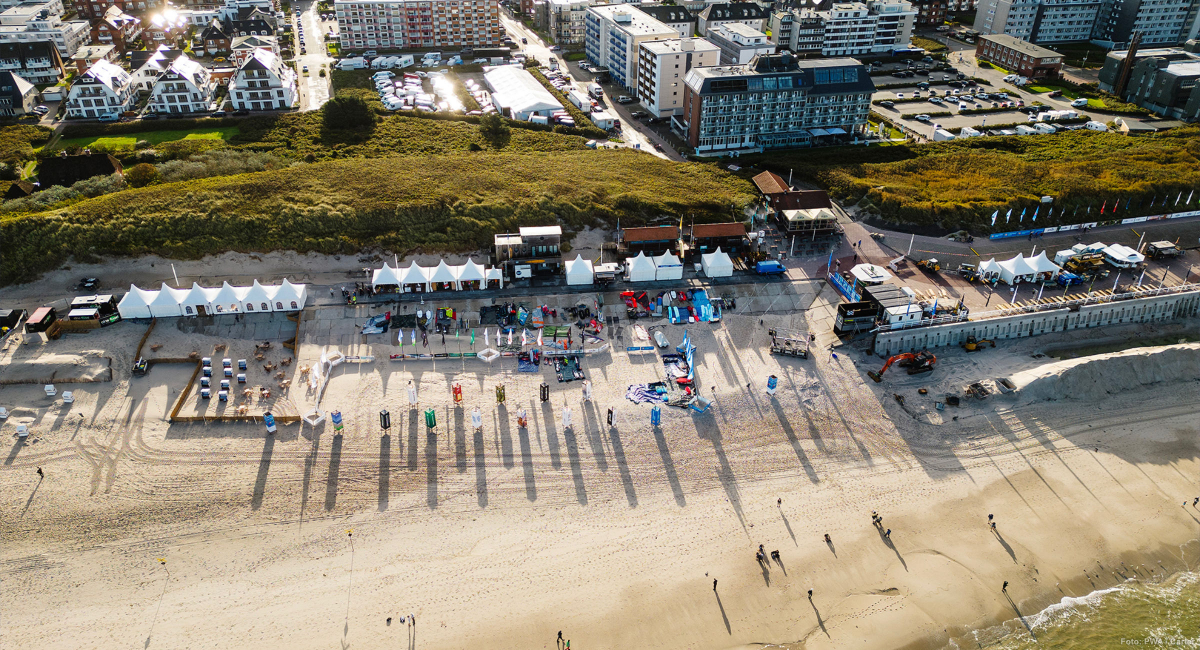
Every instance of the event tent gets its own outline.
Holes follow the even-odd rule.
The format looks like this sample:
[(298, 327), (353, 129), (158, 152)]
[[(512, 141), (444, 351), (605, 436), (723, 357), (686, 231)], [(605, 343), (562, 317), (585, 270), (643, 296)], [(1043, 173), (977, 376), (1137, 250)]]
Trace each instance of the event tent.
[(217, 288), (206, 290), (194, 282), (192, 286), (178, 303), (182, 306), (183, 314), (189, 316), (203, 314), (208, 314), (210, 299), (210, 295), (215, 294)]
[(502, 109), (509, 109), (511, 117), (516, 120), (527, 121), (534, 115), (549, 117), (553, 112), (563, 110), (563, 105), (530, 73), (519, 67), (513, 66), (498, 66), (483, 74), (487, 85), (491, 88), (495, 105)]
[[(454, 267), (459, 289), (470, 288), (477, 288), (482, 285), (485, 279), (485, 268), (469, 258), (462, 266)], [(473, 282), (480, 283), (475, 285), (467, 284)]]
[(430, 291), (428, 271), (420, 266), (415, 261), (411, 263), (410, 267), (404, 270), (401, 276), (401, 281), (404, 291), (409, 292), (414, 291)]
[(1047, 258), (1045, 250), (1037, 256), (1027, 258), (1020, 254), (1008, 260), (999, 263), (999, 279), (1011, 285), (1018, 283), (1039, 280), (1045, 281), (1053, 278), (1061, 269)]
[(272, 311), (270, 303), (271, 299), (271, 293), (262, 285), (256, 279), (251, 286), (244, 291), (242, 299), (243, 310), (247, 312), (267, 312)]
[(714, 252), (706, 254), (702, 254), (701, 259), (702, 266), (705, 276), (710, 277), (728, 277), (733, 275), (733, 264), (731, 258), (718, 247)]
[(486, 270), (486, 280), (489, 282), (493, 280), (499, 282), (499, 288), (503, 288), (503, 284), (504, 278), (502, 269), (493, 267)]
[(568, 285), (589, 285), (593, 283), (594, 279), (593, 263), (589, 260), (585, 260), (581, 255), (577, 255), (576, 259), (567, 261), (565, 264), (566, 276)]
[[(160, 290), (156, 291), (148, 290), (146, 294), (155, 293), (154, 297), (148, 300), (149, 309), (151, 317), (175, 317), (183, 315), (182, 301), (189, 291), (180, 289), (174, 289), (163, 283)], [(127, 318), (118, 304), (118, 309), (123, 318)], [(129, 316), (130, 319), (138, 316)]]
[(646, 256), (643, 252), (639, 252), (638, 257), (627, 259), (627, 265), (626, 280), (632, 282), (637, 282), (654, 281), (656, 278), (656, 267), (652, 259)]
[(118, 310), (123, 316), (123, 318), (149, 318), (152, 316), (149, 304), (156, 296), (156, 292), (150, 291), (144, 291), (131, 284), (129, 291), (118, 304)]
[(307, 285), (303, 284), (292, 284), (285, 278), (272, 295), (275, 309), (275, 311), (292, 311), (300, 309), (304, 307), (306, 300), (306, 293)]
[(662, 255), (656, 257), (654, 260), (656, 268), (656, 280), (673, 280), (682, 279), (683, 275), (683, 268), (682, 263), (678, 257), (669, 251), (665, 251)]
[(241, 299), (244, 292), (241, 295), (226, 281), (217, 291), (213, 293), (210, 299), (210, 313), (214, 313), (237, 312), (241, 310)]
[(446, 283), (457, 286), (457, 278), (454, 272), (444, 259), (439, 262), (438, 266), (429, 273), (429, 282), (435, 286), (441, 284)]
[(981, 262), (978, 267), (978, 271), (983, 282), (992, 282), (1001, 276), (1002, 272), (1000, 264), (996, 262), (995, 258), (992, 258), (987, 261)]
[(377, 288), (381, 286), (401, 286), (401, 270), (390, 267), (385, 263), (382, 268), (374, 270), (372, 276), (372, 287)]

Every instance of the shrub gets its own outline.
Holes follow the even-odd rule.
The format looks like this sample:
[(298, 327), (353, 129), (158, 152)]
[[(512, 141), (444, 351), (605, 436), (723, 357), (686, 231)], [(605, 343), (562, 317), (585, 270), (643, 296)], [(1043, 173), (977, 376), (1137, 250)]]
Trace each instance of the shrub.
[(481, 135), (493, 149), (502, 149), (507, 145), (511, 138), (511, 130), (503, 118), (495, 114), (490, 114), (480, 117), (479, 130)]
[(360, 129), (368, 127), (374, 124), (375, 116), (365, 100), (360, 96), (340, 94), (327, 102), (322, 108), (323, 122), (324, 127), (331, 130)]
[(151, 184), (158, 180), (158, 172), (156, 167), (147, 163), (140, 163), (125, 172), (125, 177), (130, 186), (137, 188), (146, 186)]

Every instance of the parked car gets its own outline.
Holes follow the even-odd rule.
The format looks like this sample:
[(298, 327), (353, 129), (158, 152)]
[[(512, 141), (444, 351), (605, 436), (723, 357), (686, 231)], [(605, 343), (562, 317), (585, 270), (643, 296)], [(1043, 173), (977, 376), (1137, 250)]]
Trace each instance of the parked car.
[(960, 72), (956, 74), (956, 79), (959, 80), (963, 80), (967, 77), (966, 76), (965, 74)]
[(927, 114), (920, 114), (916, 115), (914, 119), (921, 122), (931, 122), (931, 117)]
[(142, 115), (142, 120), (155, 120), (160, 119), (161, 116), (157, 113), (151, 112), (148, 112)]
[(647, 117), (648, 113), (644, 111), (634, 111), (630, 113), (632, 119), (641, 119)]
[(100, 286), (100, 279), (96, 277), (86, 277), (81, 279), (80, 283), (77, 286), (77, 290), (92, 291), (98, 290)]
[(879, 106), (887, 108), (893, 108), (895, 104), (892, 101), (888, 100), (884, 100), (879, 103)]
[(250, 115), (250, 111), (247, 109), (239, 109), (235, 111), (234, 111), (233, 115), (238, 116), (245, 116)]
[(32, 112), (38, 115), (45, 115), (50, 111), (49, 107), (42, 105), (38, 105), (33, 108)]
[(211, 117), (217, 118), (221, 118), (226, 116), (227, 115), (226, 111), (222, 110), (217, 110), (211, 114)]
[(624, 95), (618, 96), (617, 102), (620, 104), (629, 104), (635, 101), (632, 97)]
[(118, 121), (120, 117), (118, 113), (110, 113), (102, 115), (97, 119), (102, 122), (114, 122)]
[(928, 102), (935, 104), (942, 104), (943, 100), (941, 98), (934, 96), (932, 96), (928, 98)]
[(1047, 96), (1054, 98), (1063, 96), (1063, 91), (1061, 90), (1055, 90), (1048, 94), (1050, 95)]
[(918, 75), (924, 76), (928, 76), (929, 75), (929, 71), (924, 69), (919, 69), (914, 72)]
[(303, 65), (302, 68), (302, 72), (306, 74), (309, 72), (309, 68), (307, 65)]
[(1086, 107), (1088, 104), (1088, 99), (1084, 98), (1079, 98), (1072, 101), (1070, 105), (1073, 107)]

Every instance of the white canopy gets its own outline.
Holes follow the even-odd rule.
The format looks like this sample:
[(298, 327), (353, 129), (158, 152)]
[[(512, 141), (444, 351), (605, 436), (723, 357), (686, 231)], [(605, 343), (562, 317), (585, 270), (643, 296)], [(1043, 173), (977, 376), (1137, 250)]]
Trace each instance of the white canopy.
[(656, 270), (656, 280), (673, 280), (682, 279), (683, 275), (683, 268), (682, 263), (678, 257), (668, 250), (654, 259)]
[[(155, 296), (148, 301), (151, 317), (175, 317), (183, 315), (182, 305), (184, 297), (188, 294), (188, 290), (174, 289), (163, 283), (160, 290), (153, 292)], [(121, 316), (124, 317), (124, 311)]]
[(265, 287), (259, 283), (256, 278), (251, 287), (245, 289), (242, 298), (242, 310), (248, 312), (255, 312), (272, 311), (271, 296)]
[(131, 284), (129, 291), (121, 300), (118, 304), (118, 310), (123, 318), (149, 318), (152, 316), (149, 304), (158, 294), (154, 291), (144, 291)]
[(240, 294), (226, 280), (220, 288), (215, 291), (211, 296), (210, 301), (211, 312), (221, 313), (230, 312), (236, 312), (240, 310), (242, 304)]
[(302, 284), (292, 284), (285, 278), (272, 295), (275, 310), (280, 311), (291, 311), (300, 309), (304, 307), (306, 299), (306, 285)]
[(182, 298), (179, 303), (183, 310), (183, 315), (198, 315), (202, 309), (207, 313), (211, 302), (210, 297), (214, 295), (219, 289), (214, 288), (206, 290), (194, 282), (193, 285)]
[(449, 265), (448, 266), (443, 258), (429, 276), (429, 282), (434, 283), (456, 283), (457, 279), (454, 272)]
[(497, 280), (500, 284), (500, 288), (503, 288), (503, 282), (504, 278), (502, 269), (493, 267), (486, 270), (486, 280), (488, 281)]
[(639, 252), (637, 257), (627, 259), (627, 280), (633, 282), (642, 282), (655, 280), (656, 276), (656, 267), (651, 258), (645, 256), (644, 252)]
[(460, 282), (473, 281), (481, 281), (485, 280), (485, 268), (481, 265), (469, 258), (466, 262), (459, 267), (458, 279)]
[(401, 273), (399, 269), (392, 268), (385, 263), (382, 268), (374, 270), (372, 276), (372, 287), (387, 286), (391, 285), (398, 286), (401, 284)]
[(707, 277), (728, 277), (733, 275), (733, 264), (731, 258), (718, 247), (714, 252), (706, 254), (702, 254), (701, 258), (702, 266), (704, 273)]
[(565, 264), (567, 283), (569, 285), (589, 285), (593, 283), (594, 279), (593, 263), (589, 260), (585, 260), (580, 253), (575, 260), (568, 260)]
[(1060, 269), (1047, 259), (1044, 251), (1037, 257), (1027, 258), (1020, 254), (1010, 259), (999, 263), (1000, 275), (1001, 280), (1011, 285), (1023, 281), (1033, 281), (1039, 274), (1056, 272)]
[(990, 260), (980, 263), (978, 268), (981, 278), (988, 281), (1000, 276), (1002, 272), (1002, 268), (999, 263), (996, 262), (995, 258), (991, 258)]
[(414, 260), (408, 268), (403, 270), (401, 277), (402, 285), (423, 285), (428, 291), (429, 277), (428, 272), (426, 268), (419, 266)]
[(1062, 269), (1056, 264), (1048, 259), (1046, 252), (1044, 250), (1035, 257), (1026, 259), (1026, 261), (1034, 271), (1039, 274), (1046, 273), (1058, 274)]

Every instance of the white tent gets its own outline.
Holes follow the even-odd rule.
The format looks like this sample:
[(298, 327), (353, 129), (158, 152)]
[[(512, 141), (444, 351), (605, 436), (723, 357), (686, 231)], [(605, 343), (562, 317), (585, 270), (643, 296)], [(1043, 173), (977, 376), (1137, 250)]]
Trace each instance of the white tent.
[(429, 275), (429, 282), (435, 284), (445, 283), (456, 284), (457, 279), (453, 269), (442, 259), (439, 264)]
[(302, 309), (305, 305), (307, 294), (307, 285), (303, 284), (292, 284), (285, 278), (273, 295), (274, 306), (276, 311), (291, 311)]
[(705, 276), (710, 277), (728, 277), (733, 275), (733, 264), (731, 258), (718, 247), (713, 253), (702, 254), (701, 258), (702, 266)]
[(210, 297), (215, 294), (218, 289), (214, 289), (206, 290), (194, 282), (193, 285), (178, 302), (183, 311), (183, 315), (190, 316), (205, 314), (209, 314)]
[(593, 263), (589, 260), (585, 260), (580, 253), (576, 259), (565, 262), (567, 285), (591, 285), (594, 281)]
[(627, 259), (627, 270), (626, 277), (627, 281), (638, 282), (653, 281), (656, 277), (656, 268), (652, 259), (645, 256), (644, 252), (639, 252), (638, 257)]
[(242, 297), (242, 310), (248, 312), (272, 312), (271, 296), (265, 287), (259, 283), (256, 278), (251, 287), (246, 289)]
[(238, 312), (241, 308), (241, 296), (237, 290), (225, 280), (220, 288), (211, 294), (209, 313), (217, 313)]
[(401, 274), (400, 270), (391, 267), (385, 263), (382, 268), (374, 270), (372, 276), (372, 287), (377, 288), (381, 286), (399, 286), (401, 283)]
[(405, 269), (401, 275), (401, 279), (404, 291), (409, 292), (414, 291), (414, 287), (421, 287), (416, 290), (425, 291), (430, 291), (428, 270), (420, 266), (414, 261), (409, 268)]
[(494, 102), (500, 109), (509, 109), (513, 119), (527, 121), (534, 115), (549, 117), (553, 112), (563, 110), (563, 105), (530, 73), (516, 66), (500, 66), (490, 70), (484, 74), (487, 85), (492, 89)]
[(1029, 261), (1020, 254), (1017, 256), (999, 263), (1000, 271), (1000, 279), (1006, 283), (1011, 285), (1021, 282), (1032, 281), (1037, 273)]
[[(467, 289), (482, 287), (485, 277), (485, 268), (481, 265), (469, 258), (465, 263), (457, 268), (458, 289), (469, 288)], [(470, 282), (478, 282), (478, 285), (471, 285)]]
[(493, 267), (486, 270), (486, 280), (489, 282), (494, 280), (499, 282), (499, 288), (503, 288), (503, 284), (504, 278), (502, 269)]
[(152, 291), (144, 291), (131, 284), (129, 291), (121, 300), (118, 304), (118, 311), (123, 319), (142, 318), (149, 318), (152, 316), (149, 304), (157, 295), (158, 292)]
[(1001, 276), (1002, 270), (1000, 264), (996, 262), (995, 258), (991, 258), (990, 260), (980, 263), (978, 269), (981, 279), (986, 282), (990, 282)]
[(654, 260), (656, 268), (656, 280), (675, 280), (682, 279), (683, 275), (683, 268), (682, 263), (678, 257), (669, 251), (665, 251), (662, 255), (656, 257)]
[(1061, 271), (1061, 267), (1049, 260), (1045, 251), (1032, 258), (1026, 258), (1026, 261), (1036, 274), (1040, 276), (1047, 274), (1049, 276), (1040, 279), (1051, 279), (1057, 276)]
[(1113, 265), (1123, 268), (1132, 268), (1145, 261), (1145, 257), (1133, 249), (1129, 247), (1119, 244), (1114, 244), (1104, 248), (1103, 251), (1106, 259), (1110, 261)]
[(149, 301), (150, 314), (154, 317), (176, 317), (184, 314), (182, 305), (184, 297), (190, 292), (186, 290), (172, 288), (163, 283), (160, 290), (155, 292), (155, 296)]

